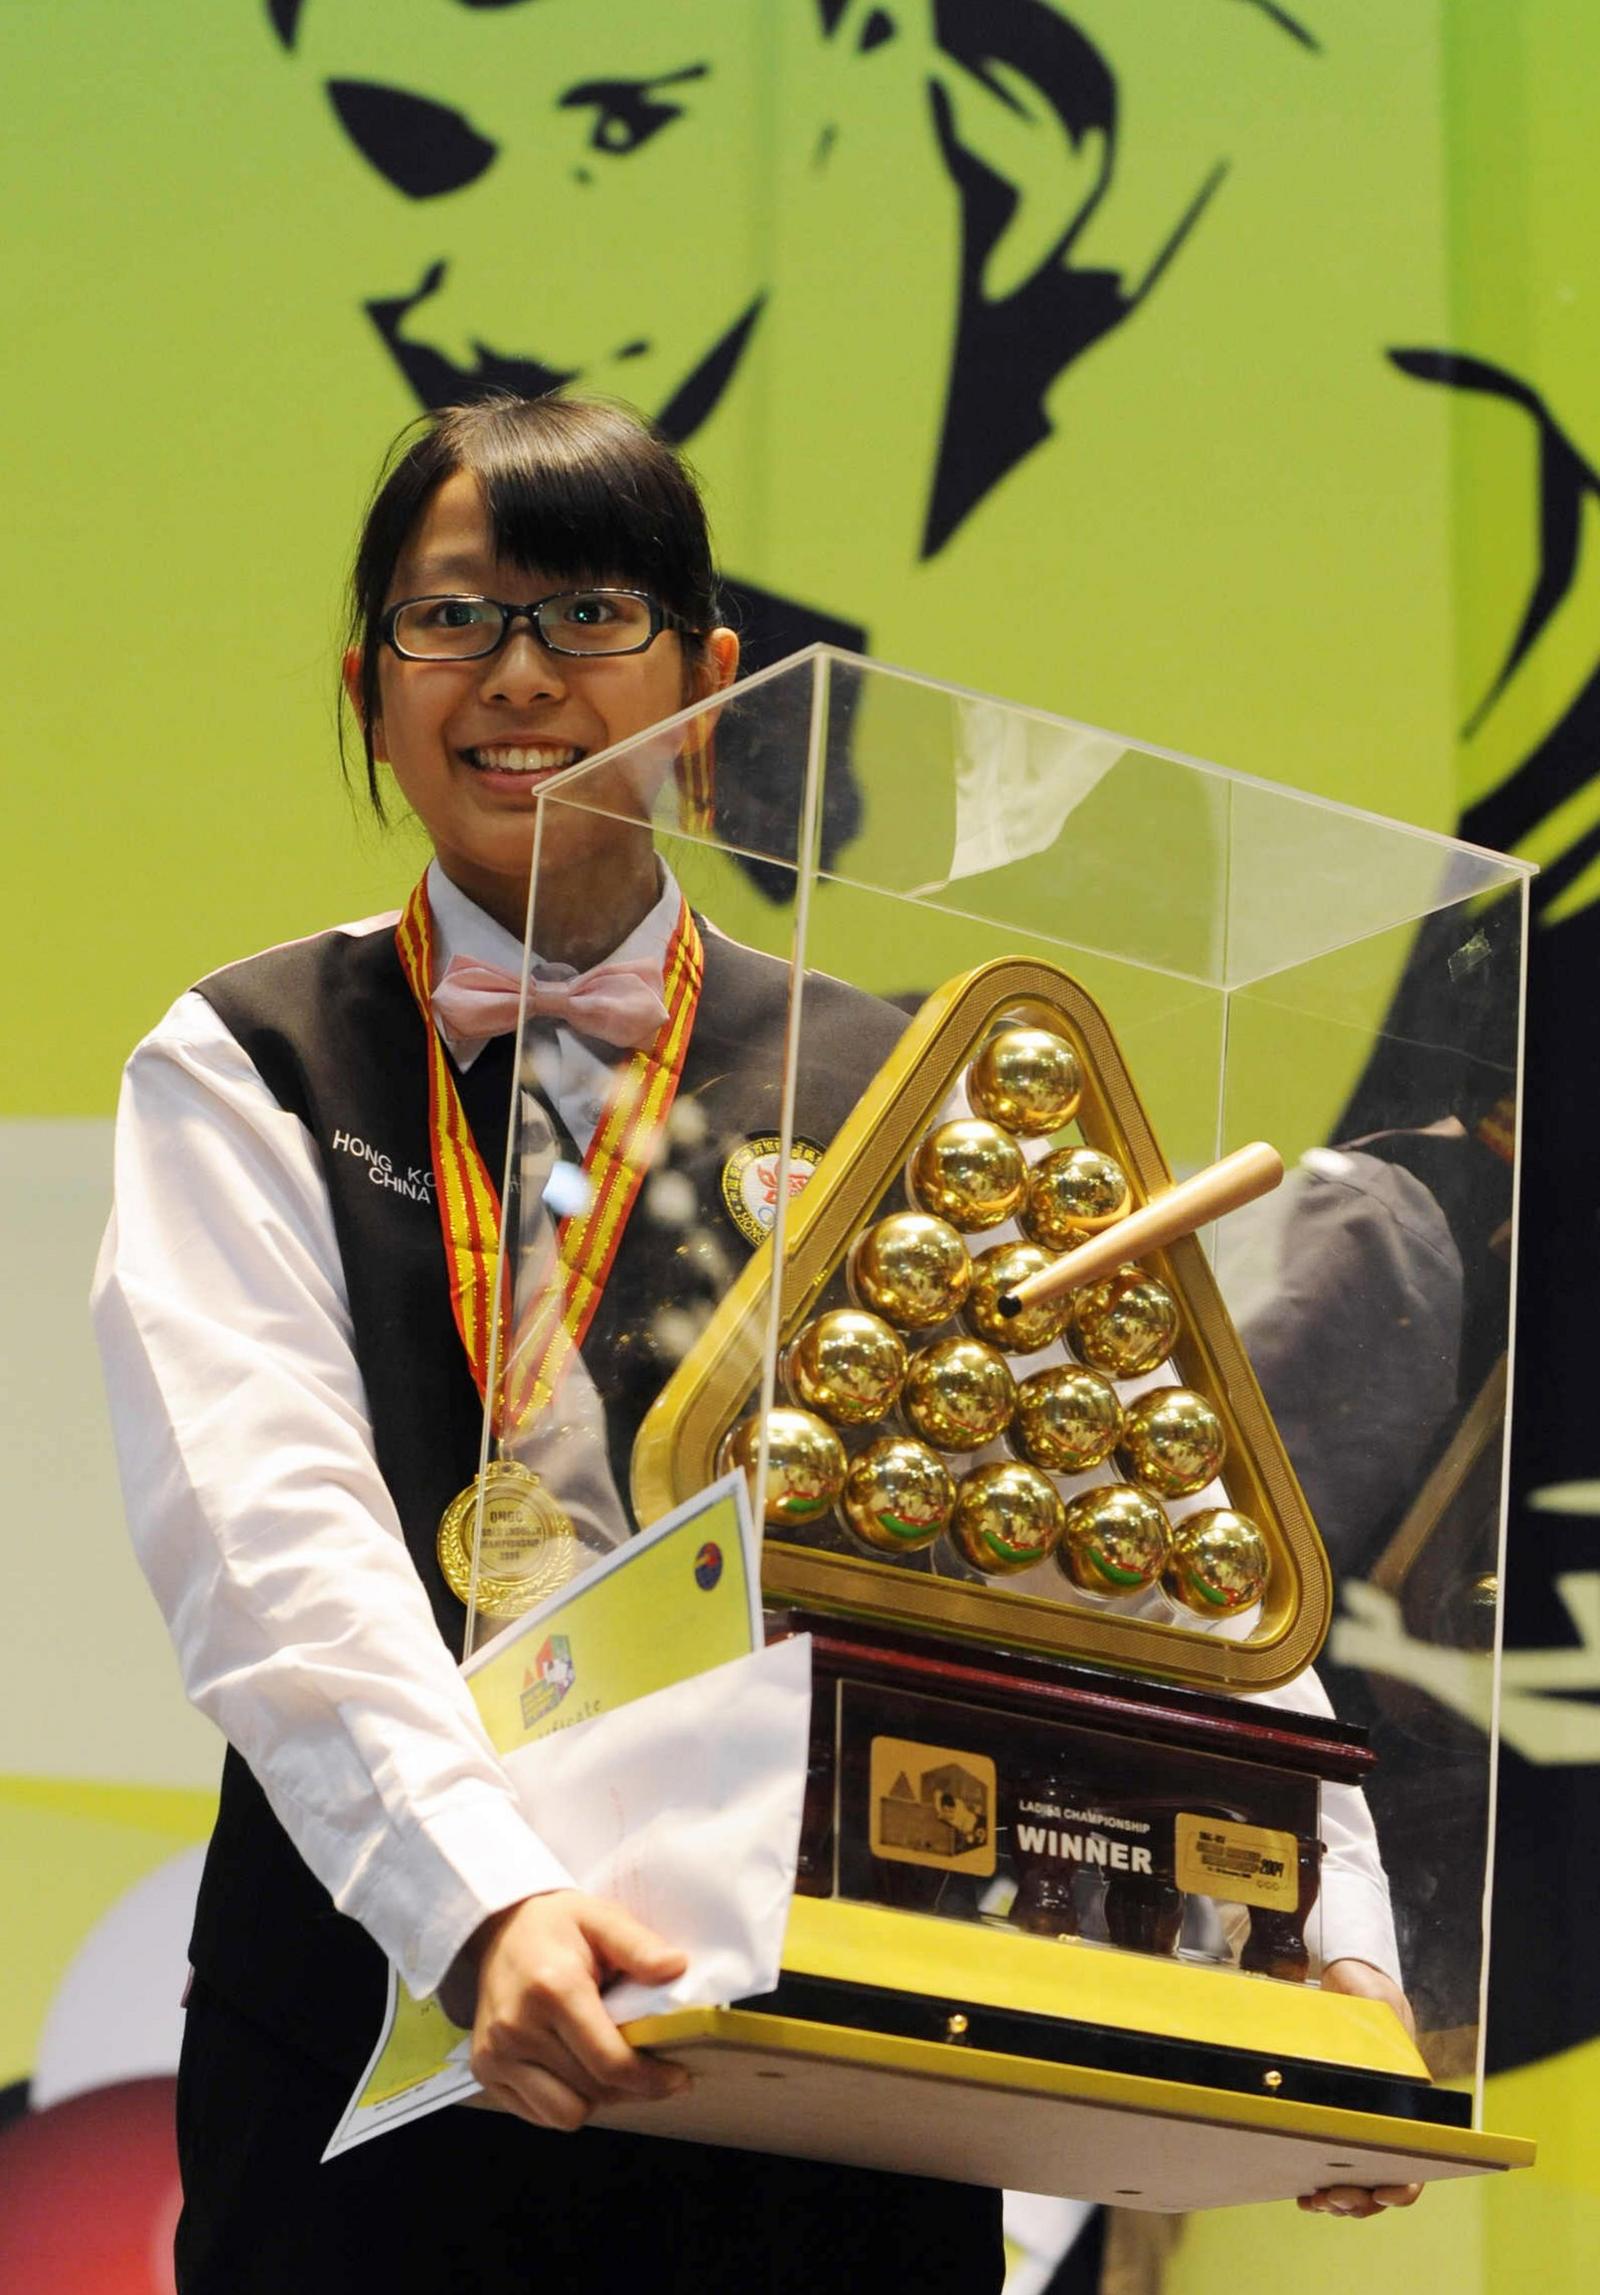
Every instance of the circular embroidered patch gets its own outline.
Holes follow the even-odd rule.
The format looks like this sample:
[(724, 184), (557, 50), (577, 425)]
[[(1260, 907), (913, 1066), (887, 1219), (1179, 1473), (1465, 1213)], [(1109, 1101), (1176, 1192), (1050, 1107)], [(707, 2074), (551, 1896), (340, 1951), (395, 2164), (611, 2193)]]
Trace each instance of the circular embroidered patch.
[[(721, 1174), (722, 1197), (735, 1224), (753, 1245), (765, 1241), (774, 1227), (777, 1208), (778, 1168), (781, 1144), (778, 1135), (763, 1135), (748, 1140), (727, 1158)], [(793, 1141), (788, 1174), (788, 1192), (791, 1201), (803, 1191), (822, 1155), (821, 1147), (797, 1136)]]

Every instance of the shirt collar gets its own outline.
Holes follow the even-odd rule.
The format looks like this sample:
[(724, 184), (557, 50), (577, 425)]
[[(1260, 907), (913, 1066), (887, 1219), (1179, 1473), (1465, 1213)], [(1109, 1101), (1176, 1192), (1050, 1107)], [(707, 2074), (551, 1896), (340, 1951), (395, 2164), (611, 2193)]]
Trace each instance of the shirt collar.
[(521, 942), (479, 906), (449, 878), (436, 858), (427, 870), (427, 890), (434, 928), (434, 963), (435, 977), (456, 956), (465, 957), (519, 974), (523, 964)]
[[(434, 969), (436, 977), (454, 956), (462, 956), (515, 973), (521, 973), (523, 954), (521, 942), (455, 885), (435, 858), (427, 870), (427, 889), (434, 927)], [(668, 948), (681, 906), (681, 892), (671, 870), (657, 860), (662, 882), (658, 900), (635, 928), (600, 962), (648, 957), (664, 971)], [(468, 1068), (482, 1046), (477, 1046), (460, 1065)]]

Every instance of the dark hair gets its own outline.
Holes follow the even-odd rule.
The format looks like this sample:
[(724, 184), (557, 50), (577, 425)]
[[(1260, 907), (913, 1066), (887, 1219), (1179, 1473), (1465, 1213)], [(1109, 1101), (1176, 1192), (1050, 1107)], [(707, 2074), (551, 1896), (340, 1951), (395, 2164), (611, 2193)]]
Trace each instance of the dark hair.
[[(514, 564), (567, 580), (626, 582), (647, 589), (689, 625), (681, 640), (687, 659), (696, 660), (719, 617), (717, 585), (704, 506), (688, 467), (643, 419), (616, 404), (552, 394), (534, 399), (498, 393), (474, 403), (435, 410), (400, 433), (363, 522), (350, 582), (347, 646), (360, 654), (361, 729), (368, 794), (380, 821), (384, 816), (372, 735), (379, 713), (381, 623), (396, 565), (440, 483), (460, 471), (471, 471), (482, 484), (496, 553)], [(345, 758), (344, 719), (340, 718), (340, 757)]]

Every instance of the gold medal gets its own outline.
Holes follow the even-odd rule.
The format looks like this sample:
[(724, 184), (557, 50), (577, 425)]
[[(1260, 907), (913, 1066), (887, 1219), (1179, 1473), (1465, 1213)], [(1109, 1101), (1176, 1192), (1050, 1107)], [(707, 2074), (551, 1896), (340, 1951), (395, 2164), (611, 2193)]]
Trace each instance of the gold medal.
[[(663, 969), (662, 993), (667, 1015), (656, 1039), (621, 1070), (584, 1160), (589, 1196), (586, 1211), (562, 1218), (557, 1234), (560, 1281), (543, 1285), (508, 1329), (499, 1297), (500, 1204), (432, 1018), (433, 930), (425, 876), (415, 887), (395, 933), (396, 954), (424, 1025), (428, 1059), (430, 1153), (454, 1319), (474, 1381), (497, 1438), (513, 1440), (549, 1405), (570, 1352), (581, 1346), (611, 1271), (624, 1229), (674, 1105), (703, 978), (703, 947), (693, 917), (682, 900)], [(500, 1620), (520, 1616), (567, 1580), (575, 1566), (576, 1540), (572, 1523), (532, 1471), (511, 1460), (498, 1460), (452, 1502), (441, 1520), (436, 1550), (447, 1584), (464, 1603), (472, 1594), (472, 1529), (483, 1490), (483, 1549), (476, 1590), (477, 1612)], [(497, 1320), (502, 1338), (495, 1394), (488, 1392)]]
[(531, 1470), (512, 1459), (494, 1461), (448, 1505), (441, 1520), (437, 1543), (438, 1559), (448, 1586), (464, 1604), (472, 1595), (472, 1540), (481, 1487), (483, 1498), (482, 1540), (476, 1589), (477, 1613), (500, 1620), (519, 1617), (565, 1583), (572, 1573), (577, 1555), (574, 1525)]

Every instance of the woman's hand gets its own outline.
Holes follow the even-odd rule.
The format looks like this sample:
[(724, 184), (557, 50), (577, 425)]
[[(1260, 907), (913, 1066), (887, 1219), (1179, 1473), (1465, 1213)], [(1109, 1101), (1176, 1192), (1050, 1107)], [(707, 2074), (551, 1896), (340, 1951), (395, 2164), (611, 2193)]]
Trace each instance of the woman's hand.
[[(1298, 2198), (1300, 2210), (1365, 2219), (1390, 2208), (1414, 2205), (1424, 2187), (1413, 2183), (1368, 2188), (1352, 2185), (1333, 2186)], [(1324, 1990), (1383, 2001), (1392, 2009), (1410, 2036), (1415, 2037), (1415, 2022), (1405, 1996), (1387, 1975), (1359, 1959), (1340, 1959), (1327, 1964), (1320, 1979)]]
[(664, 2099), (688, 2087), (687, 2072), (641, 2054), (628, 2045), (602, 2003), (601, 1987), (613, 1974), (655, 1985), (680, 1975), (687, 1959), (612, 1901), (569, 1890), (525, 1899), (482, 1924), (462, 1958), (476, 1961), (477, 1982), (470, 2067), (489, 2104), (544, 2127), (571, 2131), (580, 2128), (601, 2103)]

